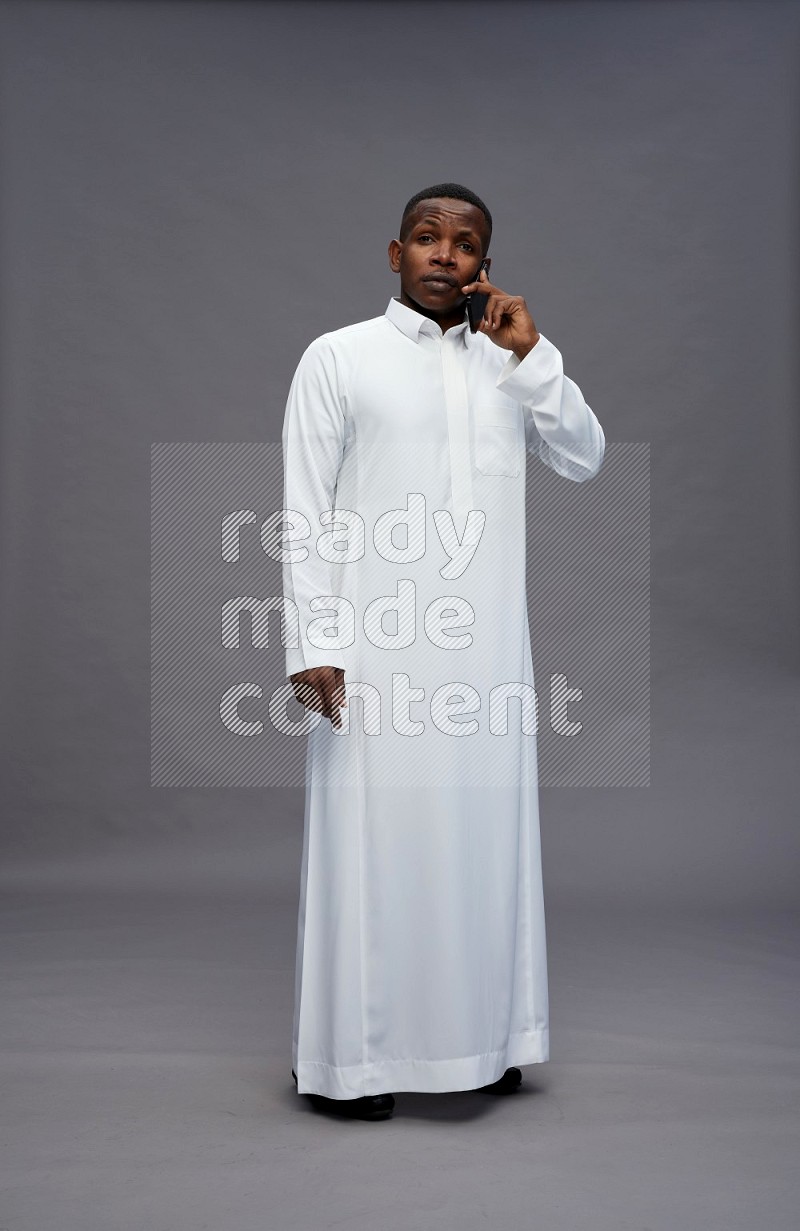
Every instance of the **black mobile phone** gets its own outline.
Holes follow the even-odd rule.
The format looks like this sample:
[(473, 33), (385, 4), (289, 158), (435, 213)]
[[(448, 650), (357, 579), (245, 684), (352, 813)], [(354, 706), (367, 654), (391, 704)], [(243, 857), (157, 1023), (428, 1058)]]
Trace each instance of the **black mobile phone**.
[[(471, 332), (477, 333), (489, 295), (478, 292), (472, 292), (467, 296), (466, 303), (467, 316)], [(477, 281), (480, 277), (480, 272), (487, 269), (487, 261), (483, 259), (473, 281)]]

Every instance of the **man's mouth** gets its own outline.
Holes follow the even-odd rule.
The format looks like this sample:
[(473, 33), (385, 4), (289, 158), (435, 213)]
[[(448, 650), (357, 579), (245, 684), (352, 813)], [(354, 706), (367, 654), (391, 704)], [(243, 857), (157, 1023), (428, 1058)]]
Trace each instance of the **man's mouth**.
[(438, 285), (446, 285), (452, 287), (458, 286), (456, 279), (449, 275), (440, 274), (442, 275), (430, 275), (424, 276), (422, 280), (427, 284)]

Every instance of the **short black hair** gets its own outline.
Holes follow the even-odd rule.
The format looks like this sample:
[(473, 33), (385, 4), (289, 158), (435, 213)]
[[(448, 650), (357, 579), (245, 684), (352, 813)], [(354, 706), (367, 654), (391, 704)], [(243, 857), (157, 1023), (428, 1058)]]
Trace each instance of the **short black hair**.
[(409, 216), (420, 201), (436, 198), (447, 197), (465, 201), (477, 207), (483, 214), (486, 220), (487, 228), (487, 234), (484, 253), (488, 250), (492, 232), (492, 219), (490, 211), (483, 201), (471, 190), (460, 184), (451, 182), (437, 184), (421, 190), (411, 197), (403, 210), (399, 238), (402, 243), (407, 236), (410, 227), (407, 220)]

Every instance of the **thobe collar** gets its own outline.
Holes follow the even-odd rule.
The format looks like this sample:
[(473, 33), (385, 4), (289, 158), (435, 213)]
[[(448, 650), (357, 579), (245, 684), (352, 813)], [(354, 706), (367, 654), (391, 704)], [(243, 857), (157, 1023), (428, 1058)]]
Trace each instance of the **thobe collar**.
[(426, 333), (436, 338), (448, 337), (452, 335), (458, 338), (458, 345), (469, 347), (474, 344), (474, 337), (469, 328), (465, 307), (463, 323), (449, 328), (444, 335), (439, 325), (433, 320), (402, 303), (393, 296), (389, 301), (385, 315), (391, 322), (415, 343), (419, 343), (421, 333)]

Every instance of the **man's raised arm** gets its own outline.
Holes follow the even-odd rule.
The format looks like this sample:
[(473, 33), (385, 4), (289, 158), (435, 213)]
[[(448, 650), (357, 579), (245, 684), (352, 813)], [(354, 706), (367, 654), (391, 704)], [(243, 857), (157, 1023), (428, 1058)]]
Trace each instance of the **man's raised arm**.
[(521, 403), (525, 412), (526, 447), (557, 473), (578, 482), (591, 478), (599, 471), (604, 457), (605, 439), (602, 427), (586, 402), (578, 385), (564, 374), (561, 352), (541, 333), (538, 342), (521, 361), (512, 353), (497, 381), (497, 387)]
[(496, 387), (522, 404), (525, 414), (526, 447), (557, 473), (579, 482), (594, 476), (601, 468), (605, 446), (603, 430), (576, 383), (564, 375), (562, 356), (553, 343), (540, 334), (523, 296), (509, 294), (490, 282), (484, 271), (479, 280), (461, 287), (465, 293), (479, 290), (488, 295), (480, 331), (498, 346), (511, 352), (496, 382)]

